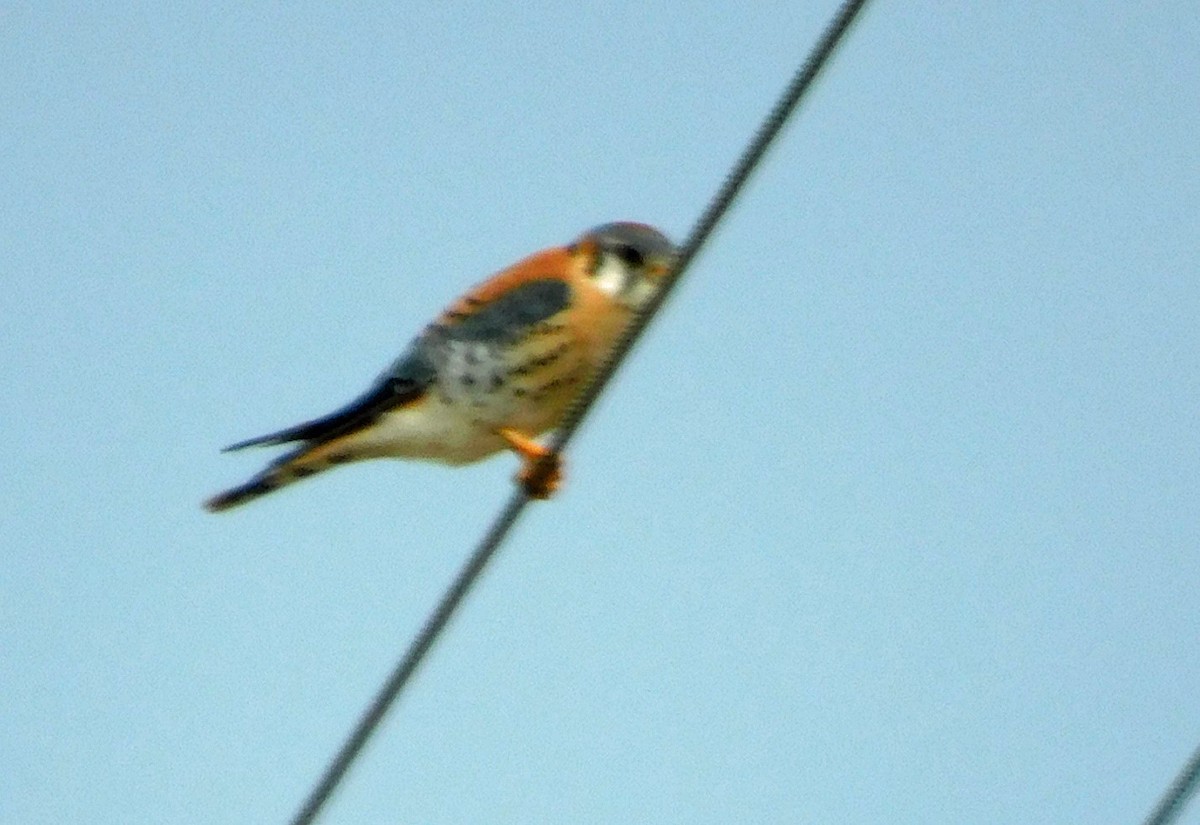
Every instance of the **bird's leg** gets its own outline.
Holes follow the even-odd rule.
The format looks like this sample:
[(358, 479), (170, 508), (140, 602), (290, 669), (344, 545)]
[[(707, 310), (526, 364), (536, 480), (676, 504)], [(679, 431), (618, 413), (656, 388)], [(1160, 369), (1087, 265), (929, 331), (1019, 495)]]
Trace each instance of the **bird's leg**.
[(531, 497), (544, 500), (549, 498), (557, 491), (562, 479), (562, 463), (560, 457), (521, 432), (510, 428), (501, 428), (496, 431), (522, 459), (523, 465), (516, 479)]

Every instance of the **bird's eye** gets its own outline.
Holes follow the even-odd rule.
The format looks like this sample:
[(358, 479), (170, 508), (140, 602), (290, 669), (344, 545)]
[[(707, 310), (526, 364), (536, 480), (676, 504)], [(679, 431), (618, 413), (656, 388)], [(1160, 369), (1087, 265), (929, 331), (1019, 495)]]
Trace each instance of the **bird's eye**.
[(645, 262), (644, 256), (639, 250), (632, 246), (628, 245), (622, 245), (615, 248), (615, 253), (621, 260), (630, 266), (635, 268), (639, 268), (643, 266)]

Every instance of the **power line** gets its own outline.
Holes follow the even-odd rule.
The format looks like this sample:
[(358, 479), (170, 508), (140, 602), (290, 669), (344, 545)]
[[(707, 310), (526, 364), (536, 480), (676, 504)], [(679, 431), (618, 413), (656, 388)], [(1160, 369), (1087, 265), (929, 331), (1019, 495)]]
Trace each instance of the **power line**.
[(457, 575), (397, 665), (364, 712), (350, 735), (336, 754), (294, 818), (291, 825), (311, 825), (326, 802), (436, 640), (461, 602), (530, 500), (524, 489), (519, 487)]
[(1169, 825), (1182, 813), (1185, 805), (1200, 783), (1200, 748), (1197, 749), (1160, 800), (1156, 808), (1145, 821), (1143, 825)]
[[(591, 381), (571, 405), (549, 445), (550, 453), (540, 466), (545, 471), (571, 440), (593, 405), (735, 199), (867, 1), (846, 0), (759, 129), (688, 236), (671, 273), (666, 276), (662, 287), (631, 322)], [(451, 584), (400, 661), (380, 689), (291, 822), (296, 825), (312, 823), (439, 636), (530, 500), (524, 489), (519, 486)]]
[(849, 0), (842, 5), (753, 138), (692, 230), (680, 251), (674, 270), (626, 329), (591, 382), (572, 403), (549, 445), (553, 455), (562, 450), (573, 436), (595, 401), (605, 388), (630, 350), (665, 302), (685, 271), (737, 197), (771, 144), (778, 135), (862, 8), (867, 0)]

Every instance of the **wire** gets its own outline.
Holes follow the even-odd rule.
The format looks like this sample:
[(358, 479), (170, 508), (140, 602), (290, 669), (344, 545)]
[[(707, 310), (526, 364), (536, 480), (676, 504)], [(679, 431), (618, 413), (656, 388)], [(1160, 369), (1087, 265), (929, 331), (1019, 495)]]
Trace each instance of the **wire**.
[(1145, 821), (1143, 825), (1168, 825), (1176, 819), (1200, 783), (1200, 748), (1197, 749), (1160, 800), (1157, 807)]
[(384, 716), (425, 656), (530, 499), (521, 486), (517, 490), (452, 583), (407, 650), (403, 658), (389, 676), (292, 821), (293, 825), (310, 825), (333, 792)]
[(772, 142), (776, 138), (862, 8), (867, 0), (850, 0), (842, 5), (755, 135), (694, 227), (680, 251), (674, 270), (625, 330), (589, 385), (575, 399), (548, 445), (553, 456), (559, 453), (570, 440), (635, 343), (665, 302), (683, 274), (741, 191)]
[[(549, 453), (534, 472), (546, 472), (577, 431), (584, 418), (733, 202), (864, 5), (867, 0), (847, 0), (841, 7), (756, 134), (693, 229), (681, 250), (671, 273), (666, 276), (662, 287), (631, 322), (591, 381), (570, 406), (549, 445)], [(382, 686), (292, 821), (292, 825), (311, 825), (437, 639), (530, 500), (524, 489), (519, 486), (432, 612), (404, 656)]]

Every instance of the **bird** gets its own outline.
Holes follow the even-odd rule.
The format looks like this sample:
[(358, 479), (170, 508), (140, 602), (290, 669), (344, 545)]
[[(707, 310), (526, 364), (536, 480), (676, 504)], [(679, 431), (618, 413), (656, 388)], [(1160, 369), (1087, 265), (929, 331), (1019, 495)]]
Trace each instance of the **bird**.
[(585, 232), (570, 243), (536, 252), (470, 289), (423, 329), (362, 395), (328, 415), (226, 447), (223, 453), (261, 446), (292, 445), (291, 449), (244, 483), (218, 493), (203, 503), (208, 512), (223, 512), (340, 465), (373, 458), (419, 459), (456, 466), (475, 462), (507, 449), (517, 453), (523, 465), (516, 478), (531, 498), (548, 499), (562, 483), (561, 461), (535, 439), (558, 425), (571, 402), (601, 366), (635, 313), (660, 290), (677, 257), (677, 249), (663, 232), (647, 224), (625, 221), (603, 224)]

